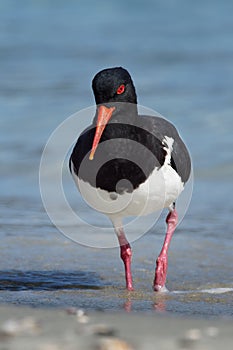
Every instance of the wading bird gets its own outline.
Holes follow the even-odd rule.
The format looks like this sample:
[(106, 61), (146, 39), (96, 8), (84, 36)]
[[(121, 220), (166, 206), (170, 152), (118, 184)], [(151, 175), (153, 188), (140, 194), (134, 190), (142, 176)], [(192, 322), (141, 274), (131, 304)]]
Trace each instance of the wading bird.
[[(155, 291), (162, 291), (167, 290), (165, 286), (168, 262), (168, 249), (179, 218), (175, 206), (175, 201), (183, 190), (185, 185), (189, 178), (191, 170), (191, 160), (186, 147), (174, 126), (164, 118), (138, 114), (136, 91), (130, 75), (122, 66), (103, 70), (96, 74), (92, 82), (92, 86), (96, 103), (96, 113), (92, 123), (79, 137), (70, 158), (70, 170), (81, 193), (86, 195), (92, 206), (108, 216), (112, 222), (120, 245), (120, 252), (125, 268), (126, 288), (133, 291), (133, 283), (131, 271), (131, 264), (132, 250), (124, 232), (122, 221), (123, 217), (145, 215), (167, 207), (169, 211), (166, 219), (167, 231), (162, 249), (157, 259), (153, 287)], [(118, 202), (117, 210), (111, 210), (111, 206)], [(102, 204), (99, 203), (101, 198), (105, 199)]]

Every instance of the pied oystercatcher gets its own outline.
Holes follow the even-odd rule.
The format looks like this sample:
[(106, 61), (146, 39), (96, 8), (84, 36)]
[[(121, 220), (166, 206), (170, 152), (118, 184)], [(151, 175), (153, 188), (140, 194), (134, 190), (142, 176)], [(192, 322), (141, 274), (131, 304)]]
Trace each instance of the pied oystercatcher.
[(166, 219), (167, 231), (162, 249), (157, 259), (153, 287), (156, 292), (166, 290), (165, 286), (168, 261), (167, 255), (170, 242), (178, 221), (178, 216), (175, 207), (175, 202), (189, 178), (191, 170), (191, 162), (189, 154), (175, 127), (169, 122), (163, 118), (138, 114), (137, 105), (137, 98), (134, 84), (128, 71), (121, 67), (103, 69), (93, 78), (92, 85), (96, 103), (96, 113), (91, 126), (84, 130), (78, 139), (70, 158), (70, 170), (81, 193), (97, 210), (105, 214), (111, 219), (119, 242), (121, 255), (125, 268), (126, 288), (133, 291), (133, 283), (131, 271), (131, 262), (132, 250), (123, 230), (122, 219), (128, 216), (145, 215), (164, 208), (168, 208), (169, 212)]

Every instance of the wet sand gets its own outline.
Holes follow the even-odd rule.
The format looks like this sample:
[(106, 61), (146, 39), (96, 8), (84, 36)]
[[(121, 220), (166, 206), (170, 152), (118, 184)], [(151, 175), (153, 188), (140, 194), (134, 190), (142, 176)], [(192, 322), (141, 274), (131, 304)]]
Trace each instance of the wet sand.
[(95, 312), (85, 313), (83, 310), (74, 308), (64, 309), (36, 309), (20, 307), (6, 306), (0, 306), (0, 349), (16, 350), (64, 350), (94, 349), (97, 350), (134, 350), (140, 349), (145, 350), (156, 349), (194, 349), (199, 350), (218, 349), (223, 345), (225, 350), (232, 349), (233, 336), (232, 332), (233, 324), (233, 320), (209, 320), (174, 317), (169, 317), (162, 315), (156, 314), (152, 316), (145, 313), (138, 314), (134, 313), (132, 314), (120, 312)]
[[(79, 246), (59, 235), (53, 227), (45, 229), (39, 228), (40, 236), (32, 230), (28, 232), (20, 228), (20, 232), (15, 232), (2, 237), (2, 253), (0, 257), (1, 272), (0, 277), (0, 304), (16, 305), (21, 307), (52, 308), (60, 308), (75, 307), (84, 309), (91, 313), (100, 310), (111, 312), (119, 312), (128, 310), (132, 312), (149, 313), (163, 312), (172, 316), (211, 318), (233, 318), (232, 302), (233, 298), (232, 270), (228, 267), (232, 265), (232, 239), (221, 239), (217, 236), (202, 235), (197, 232), (190, 232), (190, 227), (185, 227), (190, 221), (188, 217), (177, 231), (170, 249), (167, 287), (170, 292), (160, 298), (152, 289), (156, 257), (158, 254), (165, 235), (161, 234), (149, 234), (132, 244), (133, 250), (133, 260), (132, 269), (135, 287), (135, 291), (129, 294), (125, 290), (125, 283), (123, 265), (119, 255), (119, 249), (92, 249)], [(163, 232), (164, 221), (156, 227), (156, 232)], [(196, 221), (191, 227), (198, 229)]]

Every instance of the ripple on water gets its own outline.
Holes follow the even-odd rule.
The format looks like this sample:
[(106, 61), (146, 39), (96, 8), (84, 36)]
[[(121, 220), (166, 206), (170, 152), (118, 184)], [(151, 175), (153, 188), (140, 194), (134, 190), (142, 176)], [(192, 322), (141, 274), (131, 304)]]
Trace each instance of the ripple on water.
[(85, 272), (79, 271), (75, 272), (69, 271), (23, 271), (12, 270), (8, 271), (0, 271), (0, 290), (19, 291), (31, 290), (34, 291), (44, 291), (55, 290), (74, 289), (78, 290), (83, 289), (99, 289), (103, 288), (103, 284), (97, 274), (93, 272)]

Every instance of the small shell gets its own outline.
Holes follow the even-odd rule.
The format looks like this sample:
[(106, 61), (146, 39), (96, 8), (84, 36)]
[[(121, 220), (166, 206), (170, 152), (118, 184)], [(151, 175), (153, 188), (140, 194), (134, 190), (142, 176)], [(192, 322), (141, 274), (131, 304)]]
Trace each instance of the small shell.
[(194, 341), (200, 340), (202, 336), (201, 335), (201, 331), (198, 329), (190, 329), (186, 332), (185, 337), (185, 338), (189, 340)]
[(101, 340), (99, 345), (98, 350), (133, 350), (132, 346), (130, 345), (126, 342), (118, 338), (106, 338)]
[(209, 337), (217, 337), (219, 334), (219, 329), (216, 327), (207, 327), (205, 330), (205, 334)]
[(24, 317), (26, 318), (18, 319), (10, 319), (5, 322), (1, 327), (0, 329), (0, 333), (3, 335), (10, 336), (14, 336), (22, 334), (36, 334), (39, 332), (40, 328), (38, 323), (34, 318), (30, 317)]
[(66, 310), (69, 315), (76, 315), (77, 319), (78, 322), (81, 323), (88, 323), (89, 319), (89, 318), (86, 313), (83, 309), (79, 309), (72, 307), (73, 308), (69, 308)]
[(84, 310), (80, 309), (78, 309), (76, 314), (77, 316), (77, 321), (80, 323), (88, 323), (89, 319), (89, 318)]
[(188, 349), (193, 348), (194, 344), (201, 340), (202, 336), (201, 331), (198, 329), (193, 328), (186, 331), (184, 337), (180, 339), (179, 340), (179, 344), (181, 348)]
[(97, 324), (93, 326), (92, 326), (90, 330), (92, 334), (99, 336), (102, 336), (111, 337), (115, 336), (117, 332), (116, 329), (115, 329), (104, 324)]

